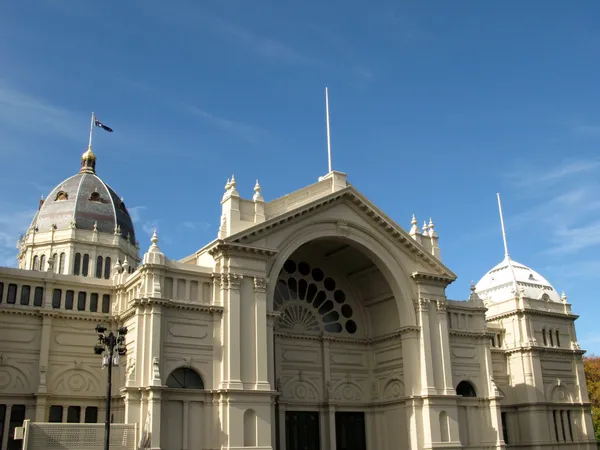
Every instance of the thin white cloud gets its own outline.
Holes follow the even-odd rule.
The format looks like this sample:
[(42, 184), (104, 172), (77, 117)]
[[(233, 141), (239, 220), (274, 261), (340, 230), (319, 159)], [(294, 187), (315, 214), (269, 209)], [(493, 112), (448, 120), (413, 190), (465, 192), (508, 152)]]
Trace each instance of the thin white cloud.
[(18, 251), (16, 247), (20, 235), (24, 234), (31, 223), (36, 212), (34, 209), (20, 209), (14, 205), (9, 205), (3, 204), (0, 208), (3, 212), (0, 216), (0, 266), (11, 267), (16, 267), (17, 263), (17, 255)]
[(509, 174), (509, 181), (518, 186), (529, 186), (554, 184), (566, 178), (581, 174), (581, 173), (593, 171), (600, 167), (600, 158), (595, 158), (591, 159), (582, 159), (578, 160), (564, 161), (554, 166), (531, 165), (517, 169)]
[(82, 133), (74, 114), (63, 108), (51, 104), (44, 99), (33, 96), (5, 83), (0, 80), (0, 124), (12, 128), (31, 133), (60, 135), (75, 140), (81, 140)]

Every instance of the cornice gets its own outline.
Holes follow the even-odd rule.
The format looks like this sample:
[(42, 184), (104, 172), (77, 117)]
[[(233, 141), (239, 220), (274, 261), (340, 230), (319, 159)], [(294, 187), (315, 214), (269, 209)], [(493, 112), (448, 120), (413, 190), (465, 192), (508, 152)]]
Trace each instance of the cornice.
[(46, 317), (95, 322), (99, 321), (106, 322), (110, 322), (115, 320), (114, 316), (106, 313), (90, 312), (73, 310), (55, 309), (49, 309), (37, 307), (31, 307), (24, 305), (2, 305), (0, 308), (0, 314)]
[(342, 200), (347, 200), (353, 208), (357, 209), (359, 213), (363, 214), (377, 227), (381, 229), (410, 253), (414, 254), (426, 262), (429, 266), (440, 274), (448, 284), (455, 280), (456, 276), (443, 263), (433, 256), (422, 246), (418, 243), (405, 231), (383, 213), (372, 206), (368, 200), (355, 190), (351, 185), (345, 188), (301, 206), (293, 210), (272, 218), (261, 224), (256, 225), (230, 237), (231, 242), (242, 243), (252, 238), (262, 236), (283, 225), (300, 217), (312, 215), (332, 204)]
[(276, 250), (235, 242), (227, 242), (224, 240), (218, 240), (207, 252), (215, 259), (226, 257), (250, 257), (257, 259), (268, 260), (279, 252)]
[(328, 334), (314, 334), (286, 333), (277, 331), (273, 332), (275, 336), (285, 339), (332, 342), (366, 346), (396, 339), (402, 337), (402, 335), (412, 332), (419, 332), (420, 328), (416, 326), (406, 326), (396, 331), (380, 336), (373, 338), (357, 338), (345, 336), (336, 336)]
[(411, 277), (418, 283), (424, 282), (425, 283), (440, 284), (445, 287), (452, 283), (455, 279), (451, 277), (443, 275), (425, 273), (416, 271), (411, 274)]
[(563, 356), (581, 356), (587, 352), (581, 349), (558, 348), (554, 347), (534, 346), (528, 345), (528, 346), (505, 348), (497, 348), (494, 350), (503, 351), (507, 355), (515, 353), (535, 353), (542, 354), (546, 356), (553, 356), (555, 357), (560, 355)]
[(204, 312), (212, 314), (222, 314), (224, 309), (222, 306), (219, 306), (207, 304), (201, 304), (193, 302), (189, 302), (178, 300), (173, 300), (164, 298), (150, 297), (139, 298), (134, 300), (134, 306), (136, 307), (150, 305), (159, 305), (166, 308), (200, 312)]
[(449, 330), (449, 336), (466, 337), (478, 339), (484, 339), (482, 338), (488, 339), (494, 335), (494, 333), (490, 333), (486, 331), (478, 331), (458, 330)]
[(550, 317), (563, 319), (567, 319), (575, 321), (579, 316), (571, 313), (557, 312), (550, 311), (546, 311), (530, 308), (520, 308), (492, 315), (486, 315), (486, 321), (498, 320), (513, 316), (518, 315), (526, 314), (536, 316)]

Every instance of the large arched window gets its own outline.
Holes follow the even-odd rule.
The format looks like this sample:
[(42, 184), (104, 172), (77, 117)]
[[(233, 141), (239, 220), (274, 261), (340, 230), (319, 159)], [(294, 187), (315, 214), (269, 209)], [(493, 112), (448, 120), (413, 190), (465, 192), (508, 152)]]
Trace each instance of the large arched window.
[(39, 270), (39, 262), (37, 254), (33, 259), (33, 270)]
[(183, 389), (204, 389), (204, 384), (202, 379), (198, 373), (193, 370), (189, 368), (182, 367), (174, 370), (168, 377), (166, 381), (166, 386), (170, 388)]
[(41, 255), (40, 260), (40, 269), (41, 271), (45, 271), (46, 269), (46, 259), (45, 255)]
[(81, 260), (81, 255), (80, 253), (76, 253), (75, 256), (73, 269), (73, 273), (74, 275), (78, 275), (80, 274)]
[(111, 268), (111, 259), (110, 257), (106, 257), (105, 261), (104, 272), (104, 277), (105, 279), (109, 279), (110, 278)]
[(89, 262), (90, 258), (88, 254), (84, 254), (83, 258), (82, 269), (82, 275), (86, 277), (88, 276), (89, 266)]
[(474, 387), (470, 382), (466, 381), (462, 381), (457, 385), (456, 390), (457, 395), (465, 397), (477, 397), (476, 392)]
[(103, 266), (103, 257), (101, 256), (97, 256), (96, 267), (96, 278), (102, 278), (102, 276), (103, 270), (102, 272)]

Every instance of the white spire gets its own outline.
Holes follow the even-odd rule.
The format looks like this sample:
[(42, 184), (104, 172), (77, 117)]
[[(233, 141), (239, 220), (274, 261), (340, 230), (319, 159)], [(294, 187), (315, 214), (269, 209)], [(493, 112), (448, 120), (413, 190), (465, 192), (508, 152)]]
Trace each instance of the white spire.
[(508, 250), (506, 233), (505, 228), (503, 214), (501, 201), (499, 192), (497, 194), (498, 204), (500, 217), (502, 234), (505, 252), (505, 257), (509, 259), (509, 254)]
[(330, 126), (329, 107), (328, 94), (328, 90), (327, 86), (325, 90), (326, 102), (326, 118), (327, 136), (328, 158), (328, 173), (332, 172), (331, 146), (330, 135)]

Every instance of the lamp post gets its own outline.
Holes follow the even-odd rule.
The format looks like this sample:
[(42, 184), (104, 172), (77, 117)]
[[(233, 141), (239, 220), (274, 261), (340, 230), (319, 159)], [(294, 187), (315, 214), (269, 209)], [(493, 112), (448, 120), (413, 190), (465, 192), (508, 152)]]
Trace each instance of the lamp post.
[(118, 328), (116, 336), (112, 331), (106, 336), (107, 327), (98, 324), (95, 329), (98, 336), (98, 342), (94, 347), (94, 351), (96, 355), (103, 355), (103, 360), (102, 367), (108, 367), (107, 380), (106, 403), (105, 436), (104, 450), (109, 450), (110, 442), (111, 397), (112, 385), (112, 367), (118, 367), (119, 363), (119, 356), (126, 355), (125, 338), (127, 331), (127, 327), (122, 327)]

